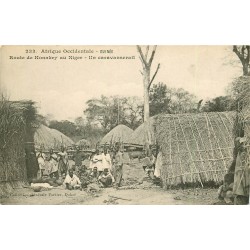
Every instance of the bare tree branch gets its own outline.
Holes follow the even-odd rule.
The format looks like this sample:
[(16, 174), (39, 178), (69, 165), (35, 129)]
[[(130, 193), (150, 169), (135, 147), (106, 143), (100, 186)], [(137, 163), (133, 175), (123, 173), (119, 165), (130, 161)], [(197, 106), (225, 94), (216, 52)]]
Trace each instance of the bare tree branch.
[(244, 57), (245, 46), (243, 45), (241, 49), (241, 52), (243, 59)]
[(157, 68), (148, 86), (148, 90), (149, 90), (154, 79), (157, 74), (159, 69), (160, 69), (160, 64), (158, 64)]
[(247, 56), (246, 60), (249, 65), (250, 57), (250, 46), (248, 45), (246, 46), (247, 52)]
[(147, 63), (145, 59), (142, 51), (140, 46), (138, 45), (137, 44), (137, 49), (139, 53), (140, 56), (139, 57), (141, 60), (144, 66), (147, 67)]
[(149, 45), (147, 45), (146, 50), (145, 56), (145, 60), (147, 60), (147, 58), (149, 50)]
[(157, 46), (156, 44), (153, 48), (151, 56), (147, 65), (149, 68), (151, 66), (155, 53)]

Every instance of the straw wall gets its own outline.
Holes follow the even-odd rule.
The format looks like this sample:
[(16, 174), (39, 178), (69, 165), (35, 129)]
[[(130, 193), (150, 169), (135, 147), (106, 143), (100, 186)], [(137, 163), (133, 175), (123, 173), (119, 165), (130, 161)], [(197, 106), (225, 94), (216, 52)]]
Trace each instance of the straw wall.
[(162, 151), (163, 157), (162, 179), (165, 187), (181, 184), (198, 182), (202, 187), (204, 183), (212, 181), (219, 183), (222, 181), (232, 159), (233, 143), (233, 133), (232, 133), (235, 114), (232, 112), (219, 112), (217, 113), (180, 114), (172, 115), (166, 115), (158, 116), (155, 121), (155, 132), (156, 140)]

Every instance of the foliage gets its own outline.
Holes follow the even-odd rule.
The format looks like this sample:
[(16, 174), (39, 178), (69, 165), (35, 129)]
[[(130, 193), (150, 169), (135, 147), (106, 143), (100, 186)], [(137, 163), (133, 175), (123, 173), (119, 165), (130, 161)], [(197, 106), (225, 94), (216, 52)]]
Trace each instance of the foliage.
[(188, 92), (181, 88), (176, 89), (174, 88), (169, 88), (163, 83), (161, 82), (157, 84), (154, 84), (150, 90), (150, 115), (153, 116), (162, 113), (174, 114), (179, 113), (186, 113), (195, 111), (196, 105), (197, 107), (196, 97)]
[(109, 96), (111, 97), (104, 96), (100, 98), (91, 99), (87, 101), (87, 107), (84, 112), (87, 117), (88, 122), (91, 124), (101, 125), (102, 128), (107, 132), (109, 131), (119, 124), (123, 124), (128, 126), (133, 129), (139, 125), (142, 121), (142, 104), (139, 98), (135, 97), (127, 97)]
[(235, 110), (235, 104), (234, 99), (230, 96), (221, 96), (208, 100), (202, 108), (202, 111), (205, 112), (219, 112), (230, 111)]
[(52, 120), (49, 125), (49, 127), (57, 130), (61, 132), (67, 136), (71, 137), (77, 134), (77, 127), (74, 123), (67, 120), (60, 121), (54, 120)]

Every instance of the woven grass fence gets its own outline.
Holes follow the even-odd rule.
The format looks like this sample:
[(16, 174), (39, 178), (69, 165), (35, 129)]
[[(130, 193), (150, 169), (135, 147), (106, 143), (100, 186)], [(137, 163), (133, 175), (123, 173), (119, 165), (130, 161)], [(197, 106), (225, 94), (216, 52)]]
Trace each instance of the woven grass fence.
[(27, 123), (31, 123), (35, 118), (35, 111), (33, 107), (32, 108), (33, 102), (11, 102), (1, 97), (0, 104), (0, 194), (4, 194), (11, 190), (14, 187), (19, 185), (27, 180), (27, 171), (25, 153), (25, 142), (27, 138)]
[(198, 183), (202, 188), (206, 183), (213, 182), (218, 184), (222, 182), (225, 174), (233, 157), (232, 155), (234, 143), (233, 131), (235, 115), (235, 112), (222, 112), (212, 113), (183, 114), (165, 115), (158, 116), (155, 120), (155, 135), (157, 144), (160, 146), (163, 156), (162, 169), (162, 176), (163, 186), (167, 188), (172, 186), (183, 185), (191, 183)]

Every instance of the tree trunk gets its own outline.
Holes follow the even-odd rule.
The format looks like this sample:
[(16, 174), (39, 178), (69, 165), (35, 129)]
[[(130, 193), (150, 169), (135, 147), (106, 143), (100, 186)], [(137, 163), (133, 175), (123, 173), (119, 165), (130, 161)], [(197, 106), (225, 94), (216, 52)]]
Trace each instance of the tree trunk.
[(148, 87), (150, 82), (150, 74), (149, 70), (145, 69), (143, 73), (144, 77), (143, 79), (144, 83), (144, 115), (145, 131), (144, 135), (145, 143), (145, 149), (148, 154), (150, 144), (151, 144), (150, 124), (149, 120), (150, 116), (149, 103), (149, 91)]
[(249, 75), (248, 72), (248, 63), (244, 63), (243, 66), (243, 76), (248, 76)]
[(145, 129), (144, 136), (146, 155), (150, 154), (149, 153), (150, 145), (152, 144), (152, 140), (150, 130), (150, 124), (149, 117), (150, 119), (149, 104), (149, 93), (150, 87), (160, 67), (160, 64), (158, 64), (157, 68), (151, 80), (150, 78), (150, 74), (151, 66), (155, 53), (156, 49), (156, 45), (155, 45), (148, 60), (149, 46), (146, 47), (146, 51), (144, 55), (140, 46), (136, 46), (139, 54), (139, 59), (141, 60), (143, 68), (143, 72), (140, 71), (143, 76), (144, 94), (144, 119)]

